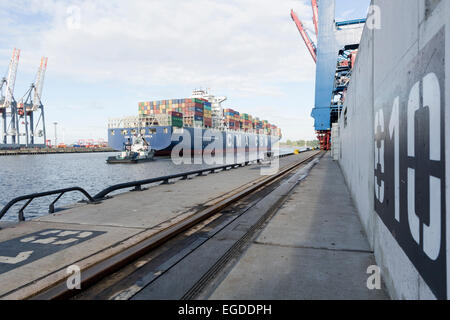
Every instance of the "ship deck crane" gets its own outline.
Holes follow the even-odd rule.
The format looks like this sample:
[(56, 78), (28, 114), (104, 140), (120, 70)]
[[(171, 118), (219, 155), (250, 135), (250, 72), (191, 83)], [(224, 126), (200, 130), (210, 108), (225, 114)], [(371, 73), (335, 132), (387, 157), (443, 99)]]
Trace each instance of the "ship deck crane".
[[(12, 140), (12, 144), (16, 144), (16, 137), (19, 144), (18, 123), (17, 110), (17, 106), (16, 102), (14, 98), (14, 93), (15, 83), (20, 55), (20, 49), (14, 48), (8, 71), (7, 76), (2, 78), (0, 85), (0, 112), (2, 120), (3, 128), (1, 133), (2, 137), (1, 141), (5, 144), (9, 143), (8, 142), (7, 136), (11, 134)], [(9, 114), (10, 119), (9, 126), (7, 120)]]
[[(45, 124), (44, 107), (41, 100), (48, 58), (42, 57), (35, 81), (30, 87), (19, 103), (18, 110), (19, 117), (24, 118), (26, 141), (26, 145), (34, 145), (36, 135), (39, 137), (43, 137), (45, 145), (46, 139), (46, 131)], [(40, 114), (36, 126), (34, 123), (34, 113), (40, 110)], [(39, 124), (41, 124), (42, 129), (38, 131)]]
[(314, 43), (311, 39), (304, 27), (302, 23), (299, 19), (296, 13), (291, 9), (291, 17), (292, 19), (295, 23), (307, 47), (315, 63), (316, 61), (317, 63), (317, 51), (316, 47)]

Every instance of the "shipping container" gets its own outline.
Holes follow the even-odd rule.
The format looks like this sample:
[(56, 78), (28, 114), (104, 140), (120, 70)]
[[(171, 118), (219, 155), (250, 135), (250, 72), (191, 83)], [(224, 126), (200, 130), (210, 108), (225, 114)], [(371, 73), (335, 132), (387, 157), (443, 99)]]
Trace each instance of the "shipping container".
[[(161, 118), (161, 116), (167, 115), (167, 122), (174, 126), (197, 126), (212, 127), (213, 123), (213, 119), (212, 104), (205, 99), (195, 98), (186, 98), (180, 99), (171, 99), (150, 101), (138, 102), (139, 115), (144, 116), (153, 116)], [(269, 133), (281, 135), (281, 130), (276, 126), (271, 124), (266, 120), (261, 120), (257, 117), (254, 117), (247, 113), (241, 113), (231, 108), (224, 108), (223, 113), (226, 126), (230, 129), (234, 130), (251, 131), (263, 133)]]

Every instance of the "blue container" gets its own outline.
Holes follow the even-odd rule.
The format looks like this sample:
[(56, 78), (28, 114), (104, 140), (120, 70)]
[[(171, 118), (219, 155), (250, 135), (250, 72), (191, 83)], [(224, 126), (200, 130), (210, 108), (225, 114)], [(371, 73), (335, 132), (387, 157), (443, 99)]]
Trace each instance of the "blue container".
[(194, 116), (194, 120), (197, 121), (203, 121), (203, 116), (195, 115)]

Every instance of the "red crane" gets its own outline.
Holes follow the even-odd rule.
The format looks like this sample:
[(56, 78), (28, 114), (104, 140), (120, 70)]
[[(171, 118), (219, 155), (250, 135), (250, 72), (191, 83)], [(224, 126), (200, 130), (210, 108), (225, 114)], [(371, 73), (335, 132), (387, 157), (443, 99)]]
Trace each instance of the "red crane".
[(313, 20), (315, 28), (316, 36), (318, 36), (318, 5), (317, 0), (311, 0), (313, 12)]
[(311, 39), (303, 26), (302, 22), (299, 20), (295, 12), (291, 9), (291, 16), (297, 27), (309, 51), (314, 61), (317, 62), (317, 54), (316, 47)]

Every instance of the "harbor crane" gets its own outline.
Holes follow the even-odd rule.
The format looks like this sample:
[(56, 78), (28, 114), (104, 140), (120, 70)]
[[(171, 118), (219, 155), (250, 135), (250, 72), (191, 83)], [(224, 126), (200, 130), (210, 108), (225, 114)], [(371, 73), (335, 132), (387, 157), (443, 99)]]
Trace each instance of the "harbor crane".
[(335, 0), (311, 0), (312, 13), (317, 41), (317, 47), (311, 40), (308, 33), (299, 19), (293, 10), (291, 10), (291, 16), (295, 23), (303, 39), (317, 66), (316, 70), (315, 101), (311, 114), (314, 119), (314, 128), (317, 134), (320, 144), (322, 150), (329, 150), (331, 146), (331, 132), (333, 124), (339, 120), (345, 99), (346, 88), (350, 79), (351, 71), (355, 61), (359, 42), (366, 19), (358, 19), (336, 22)]
[(311, 3), (312, 1), (313, 18), (313, 24), (314, 22), (316, 36), (318, 36), (318, 4), (317, 0), (312, 0)]
[[(42, 103), (42, 95), (44, 82), (48, 59), (47, 57), (42, 57), (38, 71), (35, 80), (20, 101), (18, 105), (18, 115), (24, 119), (26, 146), (35, 145), (35, 137), (43, 137), (44, 145), (46, 141), (46, 135), (45, 122), (44, 107)], [(40, 112), (38, 120), (35, 126), (34, 121), (36, 111)]]
[(14, 91), (17, 72), (20, 55), (20, 49), (14, 48), (12, 56), (6, 76), (1, 79), (0, 88), (0, 113), (2, 121), (1, 142), (6, 145), (8, 142), (8, 136), (11, 136), (11, 142), (13, 145), (20, 143), (19, 139), (17, 109), (17, 104), (14, 98)]
[[(292, 19), (295, 23), (312, 57), (315, 63), (316, 61), (317, 63), (317, 50), (316, 46), (312, 40), (304, 27), (302, 22), (300, 20), (295, 12), (291, 8), (291, 17)], [(318, 34), (317, 26), (316, 22), (315, 21), (316, 31)], [(314, 8), (313, 11), (314, 13)]]

